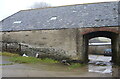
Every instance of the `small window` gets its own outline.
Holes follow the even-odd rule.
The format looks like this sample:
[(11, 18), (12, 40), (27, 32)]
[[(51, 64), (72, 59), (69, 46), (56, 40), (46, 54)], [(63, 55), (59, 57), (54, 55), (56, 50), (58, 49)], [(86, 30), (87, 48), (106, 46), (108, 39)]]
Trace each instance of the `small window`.
[(16, 21), (14, 22), (12, 23), (14, 24), (19, 24), (23, 21)]
[(57, 18), (57, 16), (54, 16), (49, 19), (51, 20), (56, 20)]

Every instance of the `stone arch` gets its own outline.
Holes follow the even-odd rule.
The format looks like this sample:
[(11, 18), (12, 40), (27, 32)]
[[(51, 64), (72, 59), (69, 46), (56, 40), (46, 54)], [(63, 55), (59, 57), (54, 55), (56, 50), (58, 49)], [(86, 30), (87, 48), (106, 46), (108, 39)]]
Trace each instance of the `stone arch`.
[[(111, 40), (112, 45), (111, 43), (112, 49), (112, 54), (113, 52), (112, 57), (113, 64), (114, 63), (118, 63), (120, 60), (119, 61), (120, 57), (119, 59), (120, 55), (120, 52), (118, 42), (119, 42), (118, 38), (119, 40), (119, 34), (115, 31), (111, 30), (113, 31), (109, 30), (102, 30), (96, 29), (98, 30), (94, 30), (87, 32), (89, 31), (85, 32), (84, 33), (82, 36), (82, 41), (81, 39), (82, 43), (81, 47), (82, 48), (78, 47), (81, 51), (80, 56), (81, 54), (81, 58), (79, 58), (83, 60), (81, 61), (88, 62), (88, 43), (89, 39), (97, 37), (104, 37), (112, 39)], [(78, 52), (80, 52), (79, 49)], [(81, 43), (77, 43), (79, 44)], [(79, 46), (81, 45), (77, 45)]]
[(82, 35), (83, 34), (84, 35), (92, 32), (101, 31), (105, 31), (115, 33), (117, 34), (120, 33), (118, 27), (113, 27), (115, 28), (111, 27), (101, 27), (97, 28), (87, 28), (83, 29)]

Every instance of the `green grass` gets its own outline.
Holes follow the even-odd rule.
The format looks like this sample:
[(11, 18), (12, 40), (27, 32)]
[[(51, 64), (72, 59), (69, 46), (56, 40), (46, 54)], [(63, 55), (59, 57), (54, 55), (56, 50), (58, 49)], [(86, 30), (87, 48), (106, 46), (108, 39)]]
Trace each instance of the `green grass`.
[[(14, 53), (5, 52), (1, 52), (3, 53), (0, 53), (0, 55), (7, 56), (11, 57), (10, 58), (9, 60), (13, 62), (20, 63), (27, 63), (28, 64), (32, 63), (33, 64), (38, 63), (42, 63), (40, 62), (45, 63), (61, 63), (59, 61), (48, 58), (40, 59), (41, 58), (29, 57), (24, 57)], [(70, 69), (73, 69), (78, 68), (83, 66), (83, 64), (77, 63), (73, 63), (67, 67)], [(11, 65), (14, 63), (9, 63), (7, 64), (0, 64), (1, 65)]]
[(41, 62), (50, 63), (58, 63), (60, 62), (49, 58), (39, 59), (41, 58), (29, 57), (25, 57), (21, 56), (18, 54), (6, 52), (0, 52), (0, 55), (5, 56), (9, 56), (11, 58), (8, 60), (18, 63), (37, 63)]
[(15, 56), (19, 56), (19, 54), (12, 53), (6, 52), (0, 52), (0, 56), (8, 56), (12, 57)]
[(6, 64), (0, 64), (1, 65), (13, 65), (13, 63), (8, 63)]
[(59, 63), (59, 61), (48, 58), (44, 58), (46, 59), (42, 59), (42, 62), (51, 63)]
[(84, 66), (84, 64), (77, 63), (73, 63), (67, 67), (70, 69), (73, 69), (78, 68)]
[(39, 59), (32, 57), (24, 57), (21, 56), (17, 57), (12, 57), (11, 56), (10, 61), (18, 63), (35, 63), (39, 62)]
[(20, 56), (18, 57), (11, 57), (10, 60), (11, 61), (18, 63), (38, 63), (42, 62), (49, 63), (60, 63), (58, 61), (51, 59), (47, 58), (43, 59), (32, 57), (24, 57)]

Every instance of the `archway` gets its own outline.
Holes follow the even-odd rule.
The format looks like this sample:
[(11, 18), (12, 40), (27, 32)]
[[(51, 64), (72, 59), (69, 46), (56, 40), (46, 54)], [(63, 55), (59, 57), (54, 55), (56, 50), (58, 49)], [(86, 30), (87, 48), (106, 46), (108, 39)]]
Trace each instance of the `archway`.
[(90, 62), (88, 63), (97, 62), (109, 62), (110, 63), (112, 57), (110, 56), (112, 56), (111, 45), (111, 39), (104, 37), (96, 37), (89, 40), (88, 56), (88, 58)]
[(104, 37), (112, 39), (111, 40), (112, 56), (112, 59), (113, 63), (117, 63), (117, 56), (118, 58), (117, 54), (119, 53), (118, 45), (117, 47), (118, 43), (117, 45), (118, 41), (117, 38), (119, 37), (118, 34), (114, 33), (115, 32), (105, 31), (94, 31), (96, 32), (91, 32), (83, 35), (83, 48), (82, 46), (83, 57), (82, 58), (84, 59), (81, 59), (85, 62), (88, 62), (88, 47), (89, 39), (91, 39), (97, 37)]

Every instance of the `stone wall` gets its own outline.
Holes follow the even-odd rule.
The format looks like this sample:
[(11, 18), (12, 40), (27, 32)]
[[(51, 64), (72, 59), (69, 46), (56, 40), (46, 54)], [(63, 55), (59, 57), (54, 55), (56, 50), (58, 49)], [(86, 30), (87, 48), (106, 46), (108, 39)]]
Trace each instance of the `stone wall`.
[[(31, 46), (35, 49), (36, 48), (38, 49), (39, 47), (40, 50), (44, 48), (44, 50), (49, 51), (46, 53), (51, 53), (51, 51), (55, 53), (57, 52), (62, 53), (68, 57), (72, 59), (78, 59), (76, 49), (76, 29), (61, 29), (59, 30), (38, 30), (28, 31), (24, 31), (8, 32), (2, 32), (2, 40), (5, 42), (15, 42), (23, 44), (27, 44)], [(64, 54), (63, 52), (64, 50)]]
[[(120, 33), (119, 33), (118, 37), (117, 42), (117, 48), (116, 46), (117, 50), (117, 55), (116, 60), (118, 60), (117, 63), (118, 64), (120, 65)], [(119, 32), (120, 32), (120, 27), (119, 28)], [(120, 74), (120, 73), (119, 72), (119, 74)]]
[[(112, 33), (114, 32), (110, 32), (104, 31), (106, 30), (99, 32), (98, 29), (96, 33), (96, 31), (91, 33), (87, 33), (86, 35), (83, 35), (84, 31), (85, 28), (79, 29), (78, 28), (74, 29), (63, 29), (45, 30), (41, 30), (23, 31), (17, 31), (5, 32), (1, 32), (0, 34), (2, 34), (2, 41), (7, 43), (8, 42), (17, 43), (21, 45), (20, 50), (21, 48), (21, 54), (25, 53), (30, 56), (35, 56), (38, 52), (40, 56), (51, 57), (57, 59), (65, 59), (67, 58), (75, 60), (79, 60), (83, 61), (88, 62), (88, 40), (95, 37), (99, 36), (110, 37), (112, 39), (112, 43), (113, 55), (112, 57), (115, 63), (119, 63), (120, 53), (119, 54), (120, 48), (120, 44), (119, 39), (120, 41), (120, 35), (119, 31), (120, 27), (116, 27), (117, 31), (118, 34)], [(12, 47), (9, 45), (8, 45), (8, 46)], [(17, 47), (16, 45), (15, 47)]]
[[(3, 41), (2, 40), (2, 32), (0, 32), (0, 41)], [(0, 51), (2, 51), (2, 43), (0, 42)]]

